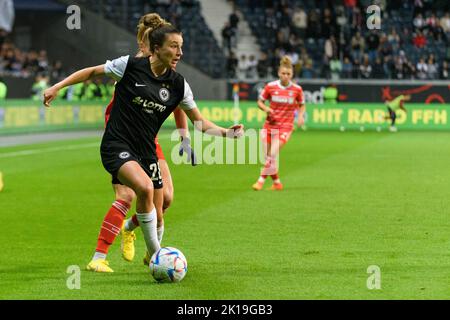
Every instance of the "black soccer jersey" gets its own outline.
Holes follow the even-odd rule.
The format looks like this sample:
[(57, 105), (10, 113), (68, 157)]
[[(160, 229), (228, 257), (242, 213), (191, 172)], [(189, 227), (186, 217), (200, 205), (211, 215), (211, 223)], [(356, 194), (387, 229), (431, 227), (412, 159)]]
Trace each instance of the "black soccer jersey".
[(151, 70), (149, 58), (138, 58), (126, 56), (111, 61), (107, 61), (105, 65), (105, 73), (117, 80), (113, 104), (109, 120), (106, 127), (102, 142), (102, 148), (112, 144), (126, 144), (135, 153), (137, 157), (149, 159), (156, 159), (156, 148), (154, 140), (162, 124), (178, 105), (184, 109), (191, 109), (196, 107), (190, 87), (183, 76), (171, 69), (157, 78)]

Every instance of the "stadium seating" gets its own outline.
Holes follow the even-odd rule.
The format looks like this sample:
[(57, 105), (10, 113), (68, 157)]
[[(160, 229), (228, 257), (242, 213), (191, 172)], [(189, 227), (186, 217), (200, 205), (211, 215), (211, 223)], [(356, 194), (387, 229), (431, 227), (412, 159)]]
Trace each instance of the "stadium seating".
[(134, 33), (139, 19), (144, 13), (153, 12), (157, 12), (165, 19), (176, 25), (183, 33), (184, 40), (185, 44), (183, 50), (183, 61), (195, 66), (202, 71), (214, 78), (224, 77), (225, 73), (225, 64), (226, 58), (200, 12), (200, 3), (196, 0), (183, 0), (168, 5), (161, 1), (129, 0), (127, 2), (126, 10), (116, 10), (123, 7), (123, 1), (119, 0), (106, 0), (102, 1), (90, 0), (82, 0), (81, 3), (97, 13), (101, 14), (106, 18)]
[[(380, 0), (376, 1), (360, 0), (356, 1), (359, 12), (356, 16), (345, 6), (346, 0), (232, 0), (247, 21), (263, 52), (267, 53), (269, 68), (274, 78), (280, 56), (288, 52), (286, 48), (290, 47), (293, 54), (299, 55), (295, 75), (299, 77), (327, 78), (331, 76), (330, 57), (325, 57), (325, 45), (328, 39), (327, 34), (332, 34), (336, 39), (335, 51), (340, 62), (344, 62), (345, 58), (349, 57), (352, 77), (361, 77), (359, 66), (367, 53), (373, 68), (377, 56), (382, 60), (384, 74), (376, 76), (374, 72), (371, 77), (376, 78), (408, 79), (417, 78), (416, 72), (400, 75), (402, 67), (394, 66), (400, 56), (403, 62), (415, 67), (422, 57), (427, 62), (431, 55), (440, 72), (445, 61), (450, 62), (450, 29), (437, 31), (426, 25), (427, 19), (434, 14), (438, 19), (450, 12), (450, 0), (423, 1), (424, 7), (419, 9), (416, 5), (417, 1), (407, 0), (399, 2), (385, 0), (386, 6), (382, 8), (381, 29), (376, 32), (380, 41), (378, 48), (369, 52), (366, 44), (364, 52), (356, 58), (351, 46), (352, 38), (358, 31), (365, 40), (371, 34), (366, 25), (365, 9), (369, 3), (384, 3)], [(183, 60), (214, 78), (226, 78), (228, 74), (226, 65), (229, 53), (220, 48), (201, 13), (201, 3), (197, 0), (79, 0), (79, 4), (99, 14), (132, 33), (136, 33), (136, 25), (143, 13), (156, 12), (174, 24), (182, 31), (185, 40)], [(0, 73), (15, 76), (34, 76), (36, 72), (30, 72), (7, 57), (5, 47), (0, 45)], [(308, 21), (314, 12), (318, 17), (315, 24), (310, 23), (301, 35), (292, 22), (293, 13), (296, 8), (303, 8), (307, 15)], [(332, 28), (326, 33), (323, 21), (325, 8), (331, 11)], [(414, 43), (415, 33), (419, 30), (423, 32), (426, 44), (422, 47)], [(279, 33), (291, 35), (296, 33), (297, 41), (295, 45), (279, 38)], [(420, 28), (414, 27), (414, 20), (419, 12), (423, 15), (426, 24)], [(384, 34), (388, 40), (393, 29), (399, 37), (395, 42), (382, 40)], [(439, 73), (426, 76), (430, 79), (443, 79)], [(258, 55), (258, 52), (246, 52), (247, 55)], [(348, 73), (341, 72), (340, 77), (347, 77)], [(391, 58), (388, 63), (383, 59), (387, 56)], [(239, 74), (234, 71), (229, 74)]]
[[(317, 12), (322, 20), (324, 8), (329, 8), (332, 12), (333, 20), (337, 19), (339, 6), (348, 19), (344, 6), (344, 1), (333, 1), (331, 6), (329, 1), (295, 0), (283, 0), (259, 1), (256, 6), (254, 0), (235, 0), (235, 2), (247, 20), (263, 51), (270, 53), (276, 52), (276, 34), (281, 26), (288, 24), (292, 34), (293, 30), (290, 19), (293, 16), (287, 17), (282, 14), (284, 7), (292, 14), (292, 10), (297, 7), (303, 8), (309, 16), (313, 10)], [(387, 37), (394, 28), (400, 36), (399, 46), (391, 53), (396, 58), (402, 50), (410, 62), (415, 65), (421, 57), (427, 58), (433, 53), (436, 64), (441, 65), (444, 60), (450, 58), (449, 54), (450, 33), (437, 38), (430, 30), (426, 30), (426, 37), (427, 45), (420, 49), (413, 45), (413, 37), (412, 24), (417, 9), (414, 5), (414, 1), (403, 1), (398, 3), (388, 2), (382, 13), (381, 31), (377, 31), (380, 36), (383, 32)], [(361, 19), (355, 28), (348, 22), (341, 27), (335, 22), (336, 29), (334, 36), (338, 39), (339, 55), (341, 62), (345, 56), (351, 56), (351, 50), (350, 45), (352, 36), (360, 30), (362, 37), (366, 37), (370, 32), (366, 26), (364, 6), (360, 7)], [(327, 76), (320, 72), (326, 63), (324, 59), (324, 45), (326, 38), (322, 35), (311, 37), (306, 31), (306, 36), (303, 40), (303, 46), (316, 67), (316, 77), (322, 77)], [(449, 2), (435, 1), (429, 7), (425, 7), (423, 14), (425, 19), (434, 12), (438, 18), (443, 16), (450, 8)], [(268, 22), (267, 8), (274, 8), (275, 27)], [(358, 1), (361, 6), (366, 1)], [(376, 54), (382, 58), (380, 51)], [(366, 45), (366, 54), (369, 52)], [(323, 26), (321, 19), (319, 24)]]

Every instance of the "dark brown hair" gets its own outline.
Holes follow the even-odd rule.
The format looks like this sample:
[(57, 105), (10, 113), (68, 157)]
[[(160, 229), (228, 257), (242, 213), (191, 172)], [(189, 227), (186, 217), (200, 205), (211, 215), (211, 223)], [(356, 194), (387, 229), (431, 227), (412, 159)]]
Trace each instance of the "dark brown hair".
[(142, 42), (146, 42), (150, 50), (150, 52), (154, 52), (156, 46), (162, 46), (165, 40), (167, 34), (175, 33), (177, 34), (181, 34), (181, 32), (171, 24), (165, 20), (160, 17), (158, 13), (152, 13), (144, 15), (140, 19), (137, 28), (138, 29), (137, 36), (138, 45)]

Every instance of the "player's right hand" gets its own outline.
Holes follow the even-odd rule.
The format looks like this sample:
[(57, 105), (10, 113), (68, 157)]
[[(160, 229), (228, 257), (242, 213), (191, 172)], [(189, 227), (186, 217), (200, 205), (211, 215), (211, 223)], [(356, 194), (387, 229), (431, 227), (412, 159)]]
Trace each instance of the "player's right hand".
[(55, 86), (52, 86), (44, 91), (44, 97), (43, 102), (46, 107), (50, 107), (50, 102), (57, 96), (58, 90)]
[(232, 126), (231, 127), (227, 129), (227, 137), (232, 138), (240, 138), (244, 133), (244, 126), (243, 124), (240, 124)]

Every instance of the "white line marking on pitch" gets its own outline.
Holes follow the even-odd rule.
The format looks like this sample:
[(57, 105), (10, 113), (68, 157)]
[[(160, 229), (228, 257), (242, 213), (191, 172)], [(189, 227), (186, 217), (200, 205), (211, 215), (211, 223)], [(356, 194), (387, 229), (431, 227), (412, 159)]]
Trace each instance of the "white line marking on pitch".
[[(83, 144), (71, 146), (53, 147), (41, 149), (37, 149), (25, 150), (13, 152), (0, 153), (0, 158), (8, 158), (18, 156), (22, 156), (38, 154), (43, 153), (59, 151), (68, 150), (74, 150), (93, 147), (100, 147), (101, 141), (94, 143)], [(172, 136), (168, 133), (163, 133), (157, 136), (161, 139), (164, 139), (169, 137)]]
[(95, 142), (97, 143), (92, 143), (84, 144), (69, 146), (53, 147), (41, 149), (25, 150), (14, 152), (0, 153), (0, 158), (7, 158), (19, 156), (33, 155), (36, 154), (51, 152), (67, 150), (75, 150), (94, 147), (98, 147), (100, 146), (100, 142)]

